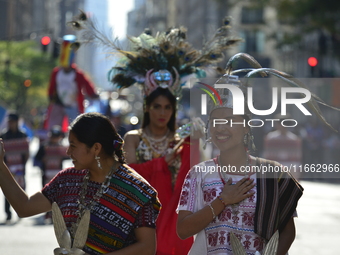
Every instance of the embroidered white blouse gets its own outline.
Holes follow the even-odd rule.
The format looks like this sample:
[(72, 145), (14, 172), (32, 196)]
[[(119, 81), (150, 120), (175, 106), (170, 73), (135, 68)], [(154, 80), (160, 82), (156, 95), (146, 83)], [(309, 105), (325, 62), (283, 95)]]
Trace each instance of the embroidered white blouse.
[[(254, 233), (254, 222), (256, 203), (256, 185), (253, 189), (255, 194), (235, 205), (229, 205), (203, 230), (195, 236), (195, 242), (189, 254), (211, 254), (215, 255), (220, 254), (232, 254), (232, 250), (230, 240), (230, 232), (233, 232), (240, 241), (245, 249), (248, 255), (254, 255), (256, 251), (262, 252), (266, 240)], [(229, 177), (232, 178), (232, 183), (234, 184), (245, 176), (228, 174), (221, 175), (217, 170), (217, 166), (213, 160), (208, 160), (193, 167), (188, 174), (183, 185), (177, 211), (183, 210), (195, 212), (210, 204), (222, 191), (224, 184)], [(250, 178), (253, 178), (256, 184), (256, 177), (254, 173)], [(226, 180), (222, 180), (224, 177)]]

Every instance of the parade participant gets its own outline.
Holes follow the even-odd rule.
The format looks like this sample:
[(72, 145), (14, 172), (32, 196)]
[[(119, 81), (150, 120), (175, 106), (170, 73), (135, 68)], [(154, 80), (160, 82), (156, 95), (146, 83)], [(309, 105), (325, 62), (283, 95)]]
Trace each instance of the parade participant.
[(40, 167), (42, 172), (42, 188), (62, 169), (63, 160), (68, 159), (68, 157), (66, 153), (67, 147), (61, 143), (64, 137), (64, 133), (62, 131), (60, 126), (54, 125), (48, 134), (48, 140), (44, 142), (40, 145), (38, 150), (34, 158), (34, 165)]
[[(26, 163), (28, 159), (29, 155), (29, 144), (27, 136), (24, 132), (19, 129), (19, 116), (16, 112), (12, 112), (8, 114), (7, 130), (4, 131), (0, 136), (3, 140), (7, 151), (8, 152), (4, 159), (7, 165), (15, 179), (19, 184), (21, 188), (25, 190), (26, 184), (25, 178), (26, 168)], [(12, 214), (10, 204), (5, 198), (6, 224), (9, 224), (12, 218)]]
[(148, 96), (145, 101), (145, 109), (142, 127), (141, 129), (129, 131), (125, 137), (125, 150), (128, 164), (149, 181), (152, 186), (157, 190), (162, 205), (162, 209), (157, 224), (157, 254), (181, 254), (189, 249), (192, 243), (191, 239), (183, 243), (177, 236), (175, 230), (176, 215), (174, 212), (179, 197), (180, 189), (191, 162), (183, 159), (190, 157), (190, 152), (199, 155), (197, 139), (186, 138), (182, 146), (177, 146), (181, 140), (180, 136), (176, 132), (176, 99), (168, 89), (164, 89), (159, 87)]
[(84, 113), (76, 118), (69, 127), (69, 145), (67, 153), (71, 158), (74, 166), (61, 171), (39, 192), (29, 196), (21, 189), (12, 177), (3, 159), (5, 153), (2, 142), (0, 140), (0, 185), (5, 195), (20, 216), (27, 217), (52, 210), (52, 203), (56, 202), (64, 218), (67, 228), (73, 241), (84, 212), (90, 210), (90, 222), (86, 244), (83, 248), (84, 253), (92, 255), (105, 254), (154, 254), (156, 247), (155, 224), (160, 207), (156, 191), (138, 174), (131, 168), (125, 164), (122, 147), (123, 141), (108, 118), (98, 113)]
[[(295, 238), (295, 227), (293, 218), (296, 214), (297, 203), (302, 194), (303, 189), (297, 181), (288, 173), (277, 173), (267, 176), (252, 170), (254, 166), (281, 166), (276, 162), (251, 156), (249, 152), (253, 147), (253, 136), (249, 125), (238, 125), (230, 123), (247, 123), (252, 115), (245, 104), (245, 115), (233, 115), (233, 97), (229, 89), (216, 89), (216, 84), (231, 84), (241, 89), (246, 97), (247, 93), (246, 87), (239, 81), (237, 76), (231, 75), (230, 64), (228, 63), (225, 75), (216, 82), (213, 88), (214, 96), (219, 95), (220, 104), (208, 103), (209, 117), (207, 128), (209, 136), (209, 141), (213, 142), (220, 152), (219, 156), (213, 159), (205, 161), (193, 167), (189, 172), (184, 182), (178, 208), (177, 233), (183, 239), (196, 235), (195, 241), (189, 254), (197, 255), (204, 254), (262, 254), (269, 239), (275, 240), (272, 251), (266, 254), (285, 255)], [(217, 119), (227, 119), (229, 124), (219, 125), (213, 125)], [(248, 54), (242, 54), (243, 58), (252, 59)], [(243, 252), (237, 253), (238, 248)]]
[[(199, 121), (193, 121), (178, 130), (192, 129), (185, 138), (181, 136), (181, 132), (176, 132), (176, 125), (177, 103), (181, 96), (184, 79), (190, 74), (200, 77), (204, 73), (203, 69), (195, 67), (194, 55), (196, 54), (185, 40), (185, 29), (173, 29), (154, 38), (150, 34), (144, 33), (138, 38), (132, 38), (132, 41), (147, 41), (151, 44), (145, 48), (138, 48), (140, 44), (135, 45), (136, 52), (134, 51), (136, 61), (131, 60), (122, 65), (115, 67), (113, 82), (122, 88), (129, 85), (129, 78), (136, 79), (132, 83), (139, 83), (143, 86), (144, 104), (144, 115), (141, 129), (129, 131), (125, 137), (125, 147), (128, 164), (145, 177), (158, 192), (162, 208), (157, 224), (157, 255), (175, 254), (176, 255), (187, 254), (192, 244), (193, 239), (181, 240), (177, 237), (176, 228), (177, 216), (175, 212), (184, 178), (192, 165), (199, 162), (200, 153), (199, 148)], [(203, 66), (214, 62), (201, 56), (200, 62)], [(156, 56), (156, 51), (160, 56), (151, 61), (152, 56)], [(194, 61), (186, 66), (185, 61)], [(130, 77), (132, 72), (137, 77)], [(183, 53), (173, 55), (177, 51)], [(197, 132), (193, 131), (197, 127)]]
[[(130, 50), (122, 50), (114, 41), (110, 40), (96, 28), (94, 23), (82, 12), (78, 18), (70, 23), (78, 30), (85, 29), (82, 40), (97, 41), (122, 56), (109, 73), (110, 78), (113, 84), (120, 89), (129, 87), (135, 84), (141, 85), (144, 98), (144, 115), (141, 129), (128, 132), (125, 137), (126, 142), (125, 146), (127, 163), (138, 172), (157, 190), (162, 207), (157, 223), (157, 255), (186, 255), (192, 244), (192, 239), (184, 240), (179, 239), (176, 232), (176, 224), (177, 216), (175, 212), (184, 178), (191, 166), (199, 161), (199, 140), (190, 134), (199, 134), (199, 121), (191, 121), (177, 133), (176, 121), (177, 103), (182, 94), (182, 86), (191, 78), (206, 76), (205, 69), (216, 70), (216, 63), (223, 61), (223, 52), (238, 43), (241, 39), (230, 35), (230, 19), (226, 18), (223, 23), (210, 40), (205, 43), (201, 50), (196, 50), (186, 40), (186, 29), (182, 27), (178, 28), (172, 28), (165, 32), (158, 32), (155, 37), (148, 28), (139, 37), (130, 37)], [(196, 156), (190, 162), (189, 158), (191, 154)], [(181, 133), (185, 133), (182, 138)], [(192, 132), (187, 130), (191, 128)], [(197, 132), (193, 131), (197, 128)]]
[(99, 98), (91, 81), (86, 76), (76, 65), (74, 62), (75, 56), (75, 52), (79, 46), (76, 41), (76, 36), (72, 35), (65, 35), (63, 38), (63, 42), (61, 46), (61, 50), (59, 62), (59, 66), (54, 68), (51, 74), (48, 90), (48, 95), (50, 102), (48, 109), (45, 127), (49, 131), (54, 125), (65, 126), (64, 122), (68, 123), (72, 122), (78, 115), (84, 112), (84, 94), (92, 98)]

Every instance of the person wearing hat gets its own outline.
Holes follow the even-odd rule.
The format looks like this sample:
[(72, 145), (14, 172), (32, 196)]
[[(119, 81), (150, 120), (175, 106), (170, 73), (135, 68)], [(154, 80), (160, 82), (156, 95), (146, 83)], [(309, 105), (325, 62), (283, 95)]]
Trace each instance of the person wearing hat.
[[(6, 148), (7, 153), (4, 160), (8, 166), (11, 172), (23, 190), (25, 188), (25, 166), (28, 159), (29, 153), (29, 146), (27, 136), (24, 132), (19, 129), (19, 115), (15, 112), (10, 112), (7, 117), (7, 129), (4, 130), (0, 136), (3, 140)], [(11, 207), (6, 198), (5, 200), (6, 224), (9, 224), (12, 219)]]
[(98, 98), (98, 94), (96, 93), (94, 85), (76, 65), (74, 62), (75, 54), (76, 48), (77, 50), (76, 36), (72, 35), (65, 35), (63, 38), (63, 42), (61, 46), (61, 52), (59, 62), (59, 66), (54, 68), (51, 75), (48, 91), (48, 96), (50, 101), (45, 127), (48, 131), (55, 125), (60, 125), (65, 132), (67, 125), (63, 125), (66, 118), (69, 124), (80, 114), (84, 112), (84, 94), (92, 98)]

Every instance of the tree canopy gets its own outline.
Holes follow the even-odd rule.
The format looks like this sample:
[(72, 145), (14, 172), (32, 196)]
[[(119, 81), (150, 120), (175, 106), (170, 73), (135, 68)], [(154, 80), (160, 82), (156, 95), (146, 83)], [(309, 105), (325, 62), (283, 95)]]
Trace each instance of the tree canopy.
[(4, 107), (11, 110), (15, 110), (20, 114), (25, 116), (29, 115), (33, 112), (38, 112), (47, 107), (47, 88), (51, 71), (55, 65), (55, 61), (47, 54), (44, 54), (38, 47), (37, 43), (33, 41), (13, 42), (15, 41), (0, 41), (0, 104)]
[(262, 7), (270, 5), (276, 9), (279, 21), (284, 24), (290, 25), (296, 29), (295, 33), (290, 33), (289, 35), (285, 35), (284, 40), (280, 44), (288, 44), (296, 42), (302, 39), (305, 34), (316, 32), (328, 35), (331, 40), (334, 50), (339, 50), (340, 36), (340, 1), (332, 0), (321, 0), (323, 1), (315, 0), (256, 0), (251, 2), (256, 7)]

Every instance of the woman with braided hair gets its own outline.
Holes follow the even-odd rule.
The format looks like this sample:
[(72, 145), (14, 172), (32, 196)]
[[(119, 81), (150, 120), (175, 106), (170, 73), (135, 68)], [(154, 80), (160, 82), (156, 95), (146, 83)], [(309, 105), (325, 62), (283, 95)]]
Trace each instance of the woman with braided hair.
[(192, 78), (198, 78), (207, 76), (206, 70), (212, 72), (217, 70), (217, 64), (223, 60), (225, 52), (242, 40), (238, 37), (231, 34), (230, 24), (231, 18), (227, 17), (223, 20), (222, 24), (208, 40), (204, 42), (202, 49), (195, 49), (186, 39), (187, 29), (183, 27), (171, 28), (165, 32), (159, 31), (153, 36), (148, 28), (137, 37), (129, 36), (129, 47), (123, 49), (113, 40), (100, 31), (93, 20), (87, 17), (84, 12), (69, 23), (77, 30), (83, 30), (82, 37), (83, 41), (97, 42), (119, 55), (120, 59), (110, 71), (108, 76), (110, 80), (118, 90), (140, 85), (142, 91), (144, 104), (144, 112), (142, 128), (128, 132), (124, 138), (126, 142), (124, 146), (127, 163), (140, 174), (157, 190), (162, 208), (157, 223), (157, 255), (186, 255), (192, 244), (192, 239), (180, 240), (176, 232), (176, 222), (177, 218), (176, 209), (182, 185), (186, 174), (192, 165), (199, 161), (199, 141), (197, 136), (200, 124), (198, 120), (193, 120), (187, 126), (180, 128), (181, 132), (176, 132), (176, 117), (178, 101), (182, 95), (182, 87)]
[[(20, 217), (27, 217), (52, 210), (52, 204), (56, 203), (60, 209), (72, 242), (79, 238), (77, 230), (81, 228), (81, 221), (86, 212), (90, 211), (89, 229), (84, 247), (80, 247), (85, 253), (74, 253), (69, 249), (64, 254), (138, 254), (155, 254), (156, 245), (155, 224), (159, 212), (160, 206), (155, 189), (148, 184), (138, 173), (124, 163), (123, 141), (108, 118), (98, 113), (86, 113), (78, 116), (71, 124), (69, 128), (69, 146), (66, 153), (71, 157), (74, 166), (60, 171), (41, 191), (29, 196), (21, 189), (12, 177), (7, 167), (2, 161), (5, 153), (2, 142), (0, 140), (0, 185), (5, 195)], [(59, 238), (56, 231), (57, 238), (59, 243)]]

